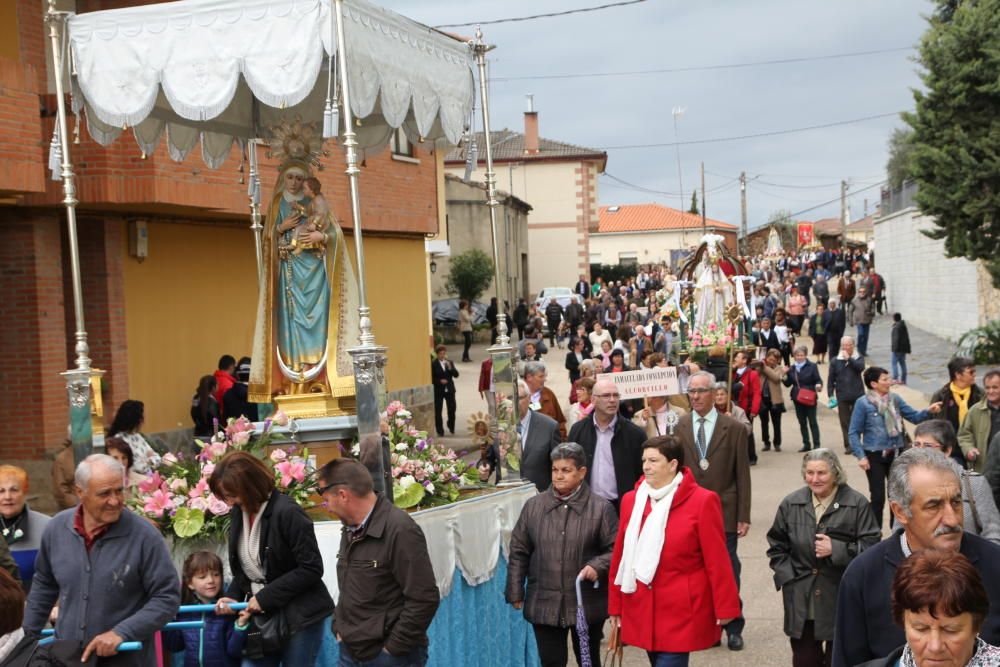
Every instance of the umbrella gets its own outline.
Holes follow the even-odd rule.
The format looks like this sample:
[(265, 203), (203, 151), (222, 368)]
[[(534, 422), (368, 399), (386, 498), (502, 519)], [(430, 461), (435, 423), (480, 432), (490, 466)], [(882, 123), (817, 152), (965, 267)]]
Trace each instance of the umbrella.
[[(577, 600), (576, 623), (576, 628), (580, 650), (580, 667), (593, 667), (590, 652), (588, 626), (584, 610), (581, 585), (583, 578), (579, 575), (576, 580), (576, 594)], [(595, 581), (594, 588), (598, 587), (599, 583)]]

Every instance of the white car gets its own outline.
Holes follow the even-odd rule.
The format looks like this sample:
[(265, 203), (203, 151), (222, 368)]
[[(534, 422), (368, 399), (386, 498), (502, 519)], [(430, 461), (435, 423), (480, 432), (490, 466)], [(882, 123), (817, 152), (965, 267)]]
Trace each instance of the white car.
[(579, 300), (570, 287), (546, 287), (540, 291), (535, 301), (536, 307), (542, 312), (553, 298), (564, 308), (573, 302)]

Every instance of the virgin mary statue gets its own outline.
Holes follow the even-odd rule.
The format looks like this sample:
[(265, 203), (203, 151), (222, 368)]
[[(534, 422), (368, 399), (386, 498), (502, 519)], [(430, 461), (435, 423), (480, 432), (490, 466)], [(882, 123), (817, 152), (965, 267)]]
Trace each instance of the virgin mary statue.
[(322, 196), (319, 181), (312, 177), (309, 161), (290, 159), (282, 164), (266, 219), (263, 238), (264, 270), (260, 286), (254, 337), (249, 400), (269, 403), (275, 395), (322, 393), (330, 395), (353, 395), (353, 366), (347, 347), (358, 343), (358, 288), (342, 230)]

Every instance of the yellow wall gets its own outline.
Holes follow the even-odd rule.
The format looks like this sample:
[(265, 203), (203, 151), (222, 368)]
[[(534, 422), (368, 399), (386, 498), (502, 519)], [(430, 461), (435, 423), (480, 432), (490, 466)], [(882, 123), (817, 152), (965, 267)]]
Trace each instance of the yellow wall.
[(19, 45), (19, 27), (17, 15), (17, 3), (12, 0), (8, 0), (4, 2), (0, 2), (0, 57), (6, 58), (17, 61), (20, 60)]
[[(213, 373), (220, 355), (228, 353), (238, 358), (250, 353), (257, 296), (256, 271), (252, 237), (246, 227), (215, 224), (179, 224), (149, 221), (149, 256), (142, 264), (125, 254), (124, 281), (130, 396), (146, 402), (146, 430), (152, 432), (190, 427), (190, 400), (202, 375)], [(426, 289), (426, 265), (422, 239), (365, 238), (365, 249), (369, 279), (368, 292), (377, 342), (390, 348), (387, 375), (390, 390), (430, 384), (428, 353), (429, 306)]]

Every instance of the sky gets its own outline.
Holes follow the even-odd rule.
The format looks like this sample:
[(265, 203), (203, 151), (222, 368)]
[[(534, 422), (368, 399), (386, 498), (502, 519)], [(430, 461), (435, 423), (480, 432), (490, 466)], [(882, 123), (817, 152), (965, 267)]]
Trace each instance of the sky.
[[(600, 178), (600, 205), (656, 202), (688, 209), (693, 186), (700, 185), (700, 164), (704, 161), (708, 217), (736, 224), (740, 223), (739, 173), (747, 172), (748, 228), (764, 225), (774, 211), (786, 210), (802, 221), (839, 216), (840, 180), (850, 180), (848, 200), (852, 219), (863, 217), (865, 198), (872, 213), (879, 197), (878, 183), (884, 179), (890, 130), (905, 125), (896, 113), (913, 108), (912, 89), (920, 86), (915, 50), (933, 5), (925, 0), (837, 0), (755, 0), (751, 2), (648, 0), (643, 3), (568, 16), (483, 26), (485, 38), (497, 47), (490, 55), (491, 127), (522, 131), (526, 94), (533, 94), (542, 137), (608, 151), (607, 175)], [(382, 5), (431, 26), (532, 15), (604, 4), (602, 0), (509, 0), (502, 2), (431, 0), (379, 0)], [(514, 77), (700, 67), (889, 50), (885, 53), (761, 66), (638, 75), (535, 80), (501, 80)], [(680, 175), (675, 145), (630, 149), (614, 147), (731, 137), (834, 123), (883, 114), (893, 115), (863, 122), (775, 136), (680, 146)], [(675, 132), (672, 109), (684, 107)], [(447, 29), (472, 36), (474, 27)]]

